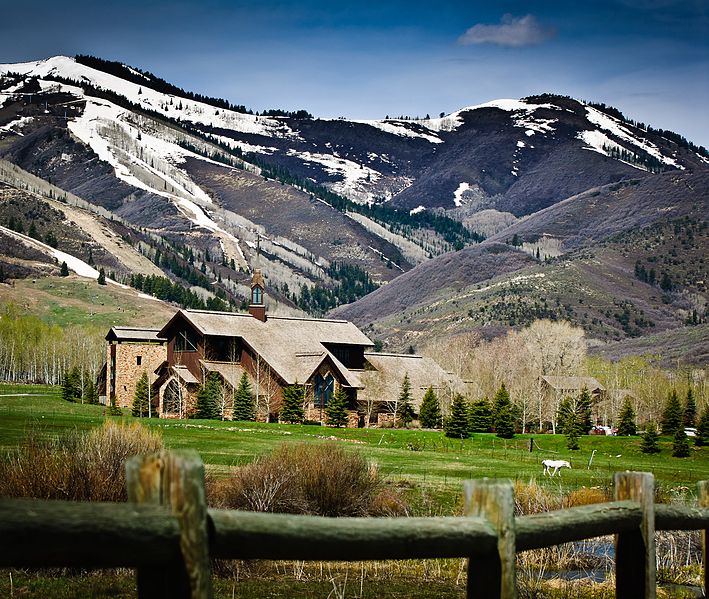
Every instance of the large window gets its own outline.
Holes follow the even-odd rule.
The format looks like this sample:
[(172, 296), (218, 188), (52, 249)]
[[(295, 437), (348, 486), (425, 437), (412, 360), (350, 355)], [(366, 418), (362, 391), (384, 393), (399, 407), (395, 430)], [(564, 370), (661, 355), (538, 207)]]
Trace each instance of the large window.
[(327, 374), (324, 378), (319, 372), (315, 377), (314, 382), (314, 405), (322, 407), (326, 406), (332, 397), (334, 390), (334, 379), (331, 374)]
[(175, 343), (175, 351), (180, 352), (196, 352), (198, 343), (197, 336), (193, 333), (191, 329), (188, 328), (178, 331)]
[(252, 305), (261, 305), (263, 302), (263, 293), (262, 289), (258, 286), (254, 286), (252, 289)]
[(163, 405), (163, 413), (167, 415), (182, 415), (182, 391), (178, 382), (173, 379), (168, 384), (164, 394)]

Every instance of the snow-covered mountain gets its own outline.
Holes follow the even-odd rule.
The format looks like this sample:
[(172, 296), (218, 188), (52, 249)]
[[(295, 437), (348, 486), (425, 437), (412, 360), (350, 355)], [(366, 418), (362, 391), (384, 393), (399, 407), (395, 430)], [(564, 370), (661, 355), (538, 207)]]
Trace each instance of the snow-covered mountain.
[[(350, 265), (368, 273), (375, 282), (385, 283), (435, 256), (491, 236), (503, 242), (514, 234), (516, 243), (530, 255), (559, 255), (587, 242), (572, 239), (603, 239), (569, 230), (569, 221), (548, 216), (569, 213), (555, 208), (573, 202), (575, 227), (583, 227), (585, 207), (597, 189), (607, 197), (614, 186), (641, 183), (644, 191), (666, 184), (673, 172), (682, 177), (709, 169), (709, 154), (679, 136), (630, 121), (612, 108), (554, 95), (487, 102), (433, 118), (388, 117), (381, 120), (330, 119), (275, 112), (270, 116), (250, 114), (245, 108), (184, 91), (151, 74), (129, 66), (86, 57), (57, 57), (41, 61), (0, 65), (0, 156), (25, 173), (47, 182), (54, 191), (87, 203), (91, 209), (131, 230), (131, 242), (153, 260), (173, 251), (187, 260), (233, 300), (244, 295), (245, 272), (258, 264), (268, 273), (275, 296), (284, 304), (300, 303), (303, 288), (336, 291), (349, 301), (357, 297), (342, 291), (351, 283), (334, 265)], [(173, 279), (181, 277), (160, 265)], [(25, 180), (14, 173), (15, 186)]]

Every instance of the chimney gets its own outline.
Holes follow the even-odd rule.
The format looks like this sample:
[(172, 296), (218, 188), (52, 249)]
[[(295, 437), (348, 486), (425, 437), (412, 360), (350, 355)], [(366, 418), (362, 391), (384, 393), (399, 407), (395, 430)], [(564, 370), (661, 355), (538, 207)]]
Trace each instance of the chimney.
[(264, 297), (264, 292), (265, 286), (263, 277), (260, 269), (255, 269), (252, 276), (251, 285), (251, 299), (249, 307), (249, 313), (254, 317), (263, 322), (266, 322), (266, 315)]

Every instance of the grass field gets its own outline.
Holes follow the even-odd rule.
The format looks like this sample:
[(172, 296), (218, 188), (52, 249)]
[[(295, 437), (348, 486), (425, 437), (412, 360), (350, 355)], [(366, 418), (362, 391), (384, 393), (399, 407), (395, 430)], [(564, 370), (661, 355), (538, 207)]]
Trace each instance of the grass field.
[[(579, 451), (568, 451), (562, 435), (519, 435), (506, 442), (490, 434), (476, 434), (470, 439), (462, 441), (447, 439), (438, 431), (378, 429), (337, 429), (308, 425), (289, 425), (216, 421), (143, 419), (144, 424), (160, 432), (168, 448), (191, 448), (199, 452), (208, 469), (216, 474), (226, 472), (228, 467), (248, 462), (282, 442), (343, 443), (353, 451), (361, 452), (378, 465), (381, 474), (392, 481), (440, 495), (441, 508), (449, 506), (453, 496), (460, 495), (463, 480), (486, 476), (526, 481), (533, 477), (549, 487), (566, 489), (583, 486), (608, 487), (614, 471), (631, 470), (653, 472), (659, 487), (669, 494), (693, 493), (696, 481), (709, 479), (709, 448), (692, 448), (691, 458), (671, 458), (671, 439), (665, 438), (661, 441), (662, 453), (651, 457), (640, 452), (640, 438), (586, 436), (581, 438)], [(0, 385), (0, 448), (9, 448), (17, 445), (30, 429), (49, 435), (57, 435), (68, 429), (87, 429), (101, 424), (105, 419), (103, 406), (75, 404), (63, 401), (58, 388), (42, 386)], [(542, 478), (541, 459), (568, 459), (573, 470), (564, 470), (561, 479)], [(533, 437), (533, 452), (528, 450)]]
[[(629, 469), (654, 472), (665, 499), (691, 496), (696, 480), (709, 479), (709, 448), (693, 449), (690, 459), (671, 458), (670, 439), (662, 440), (662, 454), (650, 457), (639, 452), (640, 438), (582, 437), (580, 452), (567, 451), (563, 436), (541, 435), (519, 435), (507, 443), (490, 434), (479, 434), (464, 442), (445, 439), (441, 432), (413, 430), (349, 429), (270, 424), (146, 419), (142, 423), (160, 432), (168, 448), (192, 448), (199, 452), (212, 474), (225, 473), (230, 466), (245, 463), (285, 442), (327, 443), (338, 442), (378, 464), (379, 470), (409, 500), (413, 515), (448, 515), (459, 513), (463, 479), (485, 476), (515, 479), (526, 482), (533, 478), (549, 490), (560, 493), (584, 486), (609, 488), (613, 471)], [(403, 562), (332, 563), (328, 562), (240, 562), (214, 577), (215, 597), (254, 599), (264, 597), (378, 597), (383, 599), (415, 596), (457, 598), (465, 595), (464, 561), (458, 560), (418, 560)], [(63, 401), (58, 387), (19, 385), (0, 385), (0, 454), (20, 444), (29, 431), (52, 437), (71, 430), (86, 430), (101, 425), (106, 418), (103, 406), (75, 404)], [(2, 570), (0, 574), (0, 596), (47, 597), (136, 597), (135, 575), (127, 570), (101, 572)], [(550, 582), (551, 594), (541, 593), (526, 596), (593, 599), (612, 596), (612, 584), (563, 587), (574, 582)], [(574, 469), (564, 470), (562, 480), (541, 477), (541, 460), (549, 457), (571, 460)], [(521, 578), (521, 585), (541, 584), (532, 570), (532, 577)], [(664, 597), (689, 597), (684, 589)], [(590, 468), (588, 462), (593, 450), (597, 450)], [(533, 437), (534, 451), (528, 450)]]

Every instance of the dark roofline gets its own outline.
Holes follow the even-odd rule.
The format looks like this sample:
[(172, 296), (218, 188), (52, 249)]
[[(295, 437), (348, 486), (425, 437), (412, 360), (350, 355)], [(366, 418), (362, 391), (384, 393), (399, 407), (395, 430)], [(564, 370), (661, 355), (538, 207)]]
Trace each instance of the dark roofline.
[[(124, 339), (129, 340), (135, 340), (159, 342), (167, 342), (167, 339), (159, 336), (163, 329), (134, 327), (115, 326), (110, 329), (105, 338), (107, 341)], [(129, 332), (131, 331), (144, 334), (141, 336), (128, 337), (120, 335), (121, 332)]]
[(376, 356), (393, 357), (406, 358), (410, 358), (423, 359), (424, 356), (417, 354), (411, 354), (403, 353), (405, 354), (397, 353), (373, 352), (364, 352), (365, 357), (369, 355)]

